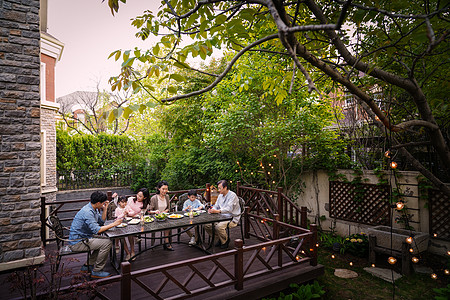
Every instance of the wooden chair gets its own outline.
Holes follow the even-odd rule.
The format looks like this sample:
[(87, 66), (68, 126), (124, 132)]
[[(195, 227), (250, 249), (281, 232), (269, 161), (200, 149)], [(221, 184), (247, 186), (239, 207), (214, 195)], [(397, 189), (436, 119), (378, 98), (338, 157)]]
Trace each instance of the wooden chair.
[[(242, 219), (243, 219), (242, 217), (245, 212), (245, 202), (243, 198), (238, 196), (241, 212), (239, 215), (240, 218), (239, 219), (238, 225), (240, 228), (242, 241), (245, 242), (244, 237)], [(227, 226), (227, 231), (228, 239), (230, 239), (230, 231), (229, 224), (233, 221), (230, 221)]]
[[(176, 211), (181, 212), (183, 208), (185, 201), (187, 201), (189, 198), (188, 193), (184, 193), (178, 197), (178, 200), (176, 204)], [(205, 207), (205, 202), (202, 195), (198, 194), (197, 193), (197, 198)], [(182, 229), (178, 228), (177, 243), (181, 242), (180, 241), (180, 234), (181, 230)]]
[[(54, 234), (55, 234), (58, 252), (57, 251), (56, 270), (58, 270), (62, 256), (66, 256), (71, 255), (82, 253), (87, 253), (86, 265), (89, 265), (90, 249), (87, 238), (78, 239), (74, 240), (69, 240), (64, 234), (64, 229), (71, 230), (67, 227), (63, 227), (58, 217), (54, 215), (50, 215), (47, 219), (47, 224), (49, 228), (53, 230)], [(86, 245), (88, 250), (80, 251), (73, 251), (69, 245), (63, 244), (66, 242), (70, 242), (75, 241), (77, 242), (82, 241)]]

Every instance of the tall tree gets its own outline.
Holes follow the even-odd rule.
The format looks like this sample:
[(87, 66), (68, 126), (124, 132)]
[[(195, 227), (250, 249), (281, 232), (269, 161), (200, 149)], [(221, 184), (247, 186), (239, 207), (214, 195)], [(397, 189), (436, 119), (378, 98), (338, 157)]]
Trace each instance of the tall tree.
[[(402, 144), (402, 135), (412, 133), (429, 137), (427, 141), (436, 152), (446, 171), (450, 174), (450, 154), (448, 142), (442, 131), (443, 123), (438, 123), (435, 117), (437, 106), (431, 101), (438, 94), (426, 88), (430, 82), (441, 80), (448, 63), (448, 25), (449, 3), (439, 1), (381, 1), (377, 0), (343, 1), (330, 1), (309, 0), (288, 2), (281, 0), (251, 0), (247, 1), (213, 0), (196, 1), (192, 0), (175, 1), (163, 0), (157, 14), (148, 11), (132, 20), (138, 31), (137, 36), (146, 39), (150, 35), (161, 36), (160, 40), (150, 50), (116, 51), (110, 55), (123, 60), (121, 74), (111, 80), (114, 88), (146, 89), (141, 83), (142, 78), (161, 75), (161, 71), (166, 72), (167, 92), (172, 96), (160, 98), (161, 102), (171, 103), (180, 99), (197, 95), (210, 91), (227, 76), (235, 63), (248, 51), (268, 52), (290, 58), (296, 70), (293, 74), (293, 80), (306, 81), (309, 92), (324, 94), (329, 91), (320, 89), (318, 82), (324, 75), (339, 84), (340, 88), (356, 96), (358, 100), (375, 125), (386, 129), (386, 137), (408, 163), (418, 170), (436, 186), (450, 196), (450, 189), (434, 174), (411, 154), (412, 143)], [(187, 55), (204, 59), (213, 53), (213, 49), (223, 47), (237, 51), (222, 73), (210, 74), (214, 79), (211, 84), (199, 90), (184, 94), (180, 93), (176, 83), (185, 81), (184, 77), (176, 72), (176, 68), (191, 68), (186, 62)], [(393, 118), (389, 115), (395, 111), (383, 111), (374, 100), (371, 89), (376, 84), (389, 91), (395, 91), (394, 97), (403, 96), (404, 107), (412, 110), (407, 119)], [(149, 64), (147, 71), (141, 74), (132, 67), (138, 61)], [(108, 0), (112, 13), (119, 10), (119, 0)], [(188, 45), (180, 48), (180, 43), (186, 35), (194, 40)], [(342, 29), (344, 23), (357, 35), (346, 34)], [(443, 80), (445, 92), (444, 97), (448, 94), (448, 80)], [(278, 100), (282, 100), (284, 92), (278, 91)], [(275, 84), (266, 86), (269, 90)], [(442, 103), (448, 98), (436, 101)]]

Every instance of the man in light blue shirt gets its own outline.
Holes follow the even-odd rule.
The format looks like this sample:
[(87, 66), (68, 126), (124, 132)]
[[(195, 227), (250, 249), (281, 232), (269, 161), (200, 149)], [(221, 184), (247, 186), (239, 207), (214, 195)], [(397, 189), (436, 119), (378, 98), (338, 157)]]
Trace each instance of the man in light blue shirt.
[[(215, 232), (218, 236), (219, 240), (216, 245), (221, 247), (221, 249), (227, 249), (229, 245), (229, 240), (226, 231), (226, 227), (231, 228), (236, 227), (239, 222), (240, 215), (241, 211), (239, 203), (239, 199), (237, 195), (232, 191), (228, 190), (228, 183), (225, 179), (218, 182), (218, 187), (219, 195), (216, 202), (213, 207), (208, 210), (208, 213), (226, 213), (230, 214), (235, 215), (231, 222), (229, 221), (219, 222), (215, 224)], [(212, 236), (212, 224), (205, 224), (205, 230)]]
[[(88, 265), (83, 265), (81, 269), (82, 272), (91, 271), (91, 277), (96, 278), (103, 278), (111, 276), (109, 272), (102, 271), (106, 263), (112, 244), (110, 240), (106, 238), (94, 238), (93, 236), (101, 233), (122, 223), (122, 219), (119, 219), (112, 223), (107, 225), (103, 225), (106, 218), (107, 209), (109, 202), (106, 195), (100, 192), (95, 192), (91, 194), (91, 201), (82, 208), (75, 216), (72, 222), (69, 235), (69, 239), (74, 241), (69, 242), (70, 248), (74, 251), (84, 251), (88, 250), (87, 243), (92, 253), (89, 260)], [(88, 238), (88, 242), (78, 241), (76, 240)], [(97, 210), (102, 208), (103, 210), (102, 216)]]

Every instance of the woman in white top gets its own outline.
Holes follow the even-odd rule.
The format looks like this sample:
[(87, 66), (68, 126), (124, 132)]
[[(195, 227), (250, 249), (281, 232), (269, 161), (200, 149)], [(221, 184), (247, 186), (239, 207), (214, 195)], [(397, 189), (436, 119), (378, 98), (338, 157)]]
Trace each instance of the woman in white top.
[[(157, 214), (163, 212), (169, 212), (170, 204), (170, 199), (168, 193), (167, 195), (168, 189), (168, 182), (163, 180), (159, 182), (157, 186), (157, 190), (155, 195), (151, 197), (149, 207), (149, 212)], [(164, 250), (174, 251), (173, 247), (169, 242), (169, 238), (165, 238), (165, 242), (163, 245)], [(171, 235), (171, 230), (167, 230), (163, 233), (167, 236)]]

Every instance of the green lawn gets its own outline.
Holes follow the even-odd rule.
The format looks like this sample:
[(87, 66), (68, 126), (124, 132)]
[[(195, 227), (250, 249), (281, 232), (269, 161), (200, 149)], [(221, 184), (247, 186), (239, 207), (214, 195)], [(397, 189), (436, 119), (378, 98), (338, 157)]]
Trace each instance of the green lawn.
[[(319, 249), (319, 263), (325, 266), (325, 274), (318, 279), (320, 285), (324, 286), (326, 293), (322, 299), (395, 299), (403, 299), (407, 300), (420, 299), (433, 299), (436, 294), (432, 289), (435, 288), (441, 288), (447, 285), (449, 281), (449, 276), (441, 275), (438, 280), (431, 279), (430, 275), (418, 274), (413, 274), (407, 277), (404, 276), (395, 282), (395, 286), (364, 271), (363, 268), (370, 266), (367, 258), (360, 258), (345, 254), (346, 255), (335, 254), (335, 259), (331, 258), (332, 251), (325, 249)], [(345, 279), (334, 276), (334, 270), (339, 268), (348, 269), (358, 272), (359, 277), (352, 279)], [(385, 257), (380, 257), (380, 261), (376, 260), (379, 267), (387, 268), (391, 265), (384, 263)], [(351, 260), (353, 262), (353, 266), (348, 265)]]

